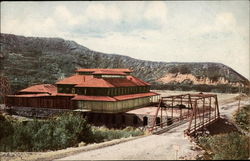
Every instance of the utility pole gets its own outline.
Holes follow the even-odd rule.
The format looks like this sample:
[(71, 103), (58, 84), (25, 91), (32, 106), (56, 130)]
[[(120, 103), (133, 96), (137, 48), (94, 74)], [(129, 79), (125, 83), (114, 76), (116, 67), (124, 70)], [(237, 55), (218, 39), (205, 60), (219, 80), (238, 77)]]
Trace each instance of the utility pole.
[(238, 101), (239, 99), (238, 106), (238, 113), (240, 109), (241, 94), (242, 96), (241, 84), (239, 86), (239, 94)]

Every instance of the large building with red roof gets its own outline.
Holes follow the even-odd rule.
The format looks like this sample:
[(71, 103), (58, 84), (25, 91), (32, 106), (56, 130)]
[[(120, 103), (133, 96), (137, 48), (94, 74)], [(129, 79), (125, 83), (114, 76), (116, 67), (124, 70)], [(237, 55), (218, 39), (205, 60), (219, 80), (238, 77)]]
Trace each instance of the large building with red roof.
[(56, 82), (55, 85), (45, 84), (32, 86), (22, 90), (16, 95), (11, 95), (7, 96), (7, 106), (26, 106), (48, 108), (56, 108), (77, 109), (101, 113), (117, 113), (129, 111), (129, 110), (141, 107), (146, 106), (153, 102), (157, 102), (159, 98), (159, 94), (150, 91), (150, 84), (131, 75), (132, 71), (129, 69), (102, 69), (99, 68), (95, 69), (80, 69), (76, 70), (76, 74)]

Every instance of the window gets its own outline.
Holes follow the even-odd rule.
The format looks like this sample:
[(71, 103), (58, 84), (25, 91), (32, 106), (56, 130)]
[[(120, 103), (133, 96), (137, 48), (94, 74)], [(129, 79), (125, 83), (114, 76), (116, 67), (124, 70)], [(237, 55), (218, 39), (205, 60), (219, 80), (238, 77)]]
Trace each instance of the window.
[(75, 87), (74, 89), (73, 87), (71, 92), (74, 94), (75, 94)]
[(100, 77), (105, 78), (125, 78), (127, 76), (121, 75), (110, 75), (104, 74), (106, 75), (102, 74), (104, 75), (100, 75)]
[(148, 117), (144, 116), (146, 117), (143, 117), (143, 126), (147, 126), (148, 124)]
[(59, 87), (58, 90), (59, 93), (63, 93), (63, 88), (61, 87)]

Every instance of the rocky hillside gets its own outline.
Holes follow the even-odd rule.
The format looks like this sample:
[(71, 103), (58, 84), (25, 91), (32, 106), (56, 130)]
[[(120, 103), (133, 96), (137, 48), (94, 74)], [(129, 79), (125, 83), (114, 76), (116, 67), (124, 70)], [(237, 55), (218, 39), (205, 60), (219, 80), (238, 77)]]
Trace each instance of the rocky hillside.
[(195, 63), (157, 62), (140, 60), (125, 56), (113, 54), (107, 54), (91, 50), (72, 41), (65, 40), (58, 38), (27, 37), (8, 34), (1, 34), (0, 45), (1, 43), (0, 60), (0, 69), (1, 73), (9, 78), (11, 82), (13, 91), (16, 91), (33, 84), (44, 83), (53, 83), (62, 78), (72, 75), (77, 68), (129, 68), (134, 70), (134, 75), (153, 84), (153, 87), (159, 87), (163, 85), (179, 86), (183, 85), (191, 87), (194, 85), (210, 85), (208, 86), (226, 85), (232, 87), (236, 87), (240, 85), (249, 86), (249, 81), (241, 75), (229, 67), (218, 63)]

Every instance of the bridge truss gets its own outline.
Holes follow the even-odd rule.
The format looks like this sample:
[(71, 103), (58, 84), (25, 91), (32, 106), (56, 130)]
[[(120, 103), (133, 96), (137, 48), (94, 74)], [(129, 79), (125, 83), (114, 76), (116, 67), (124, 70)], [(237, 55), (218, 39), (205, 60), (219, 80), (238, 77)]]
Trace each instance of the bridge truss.
[(205, 94), (199, 93), (201, 94), (186, 94), (163, 97), (159, 100), (159, 103), (153, 120), (153, 124), (149, 131), (153, 132), (162, 129), (170, 125), (182, 122), (189, 122), (188, 127), (184, 132), (187, 135), (195, 135), (197, 131), (204, 131), (205, 127), (219, 119), (219, 111), (217, 95), (213, 94)]

